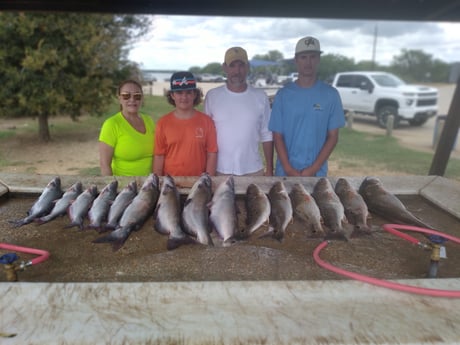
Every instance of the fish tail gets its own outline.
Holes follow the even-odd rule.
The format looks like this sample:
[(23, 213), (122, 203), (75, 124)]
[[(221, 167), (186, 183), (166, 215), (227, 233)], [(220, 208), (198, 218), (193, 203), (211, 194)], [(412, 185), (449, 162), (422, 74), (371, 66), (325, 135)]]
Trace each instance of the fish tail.
[(182, 245), (191, 244), (197, 243), (198, 242), (194, 239), (188, 236), (183, 236), (185, 237), (177, 238), (168, 238), (167, 243), (167, 250), (173, 250), (177, 248)]
[(18, 228), (23, 226), (24, 225), (28, 224), (32, 222), (32, 220), (28, 220), (27, 218), (23, 219), (13, 220), (8, 221), (12, 226), (14, 228)]
[(63, 227), (65, 229), (67, 229), (75, 227), (79, 226), (78, 227), (80, 231), (84, 230), (84, 227), (83, 222), (79, 221), (75, 221)]
[(129, 236), (131, 232), (130, 228), (120, 228), (113, 231), (109, 234), (98, 238), (92, 241), (92, 243), (111, 243), (113, 251), (116, 251), (120, 249), (124, 244)]

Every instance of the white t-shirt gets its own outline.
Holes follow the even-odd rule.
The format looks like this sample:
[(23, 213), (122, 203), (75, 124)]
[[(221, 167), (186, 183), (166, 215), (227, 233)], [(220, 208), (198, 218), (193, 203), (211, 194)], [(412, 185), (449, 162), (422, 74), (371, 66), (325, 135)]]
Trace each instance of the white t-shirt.
[(260, 171), (264, 167), (261, 155), (259, 151), (259, 143), (263, 142), (272, 141), (272, 133), (267, 129), (270, 117), (270, 105), (266, 93), (249, 85), (245, 91), (240, 93), (230, 91), (225, 84), (208, 91), (205, 98), (204, 107), (204, 112), (214, 120), (216, 128), (218, 149), (217, 160), (217, 171), (224, 174), (243, 175)]

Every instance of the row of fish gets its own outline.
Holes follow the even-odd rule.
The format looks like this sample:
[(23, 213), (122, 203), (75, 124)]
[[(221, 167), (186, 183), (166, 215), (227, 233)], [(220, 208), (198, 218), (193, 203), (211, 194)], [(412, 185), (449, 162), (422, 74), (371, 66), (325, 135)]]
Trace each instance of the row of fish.
[(263, 232), (260, 237), (270, 236), (282, 242), (289, 224), (296, 218), (306, 226), (307, 237), (338, 239), (346, 240), (352, 236), (372, 233), (368, 223), (369, 211), (393, 221), (425, 227), (430, 227), (412, 214), (396, 196), (386, 190), (378, 178), (368, 177), (363, 180), (357, 192), (346, 178), (338, 178), (334, 189), (328, 178), (319, 178), (310, 194), (301, 183), (293, 183), (289, 194), (282, 180), (274, 182), (267, 196), (255, 182), (248, 185), (245, 196), (246, 222), (244, 229), (238, 229), (238, 212), (236, 201), (234, 180), (232, 176), (226, 178), (212, 194), (212, 181), (209, 175), (204, 174), (195, 182), (182, 207), (179, 192), (172, 176), (163, 176), (161, 188), (158, 176), (152, 174), (147, 177), (139, 190), (135, 181), (128, 184), (121, 192), (117, 193), (118, 183), (115, 179), (107, 185), (98, 193), (96, 185), (92, 185), (83, 191), (81, 182), (76, 182), (63, 193), (60, 178), (56, 177), (50, 181), (40, 196), (23, 219), (12, 221), (13, 225), (18, 227), (33, 222), (43, 224), (67, 213), (71, 222), (67, 227), (77, 226), (83, 230), (85, 218), (89, 219), (89, 228), (94, 228), (100, 232), (112, 230), (108, 235), (95, 239), (95, 243), (111, 242), (115, 251), (120, 248), (132, 232), (139, 229), (153, 213), (155, 230), (168, 236), (167, 249), (170, 250), (184, 244), (199, 243), (206, 245), (213, 245), (213, 229), (224, 246), (230, 245), (251, 235), (268, 225), (268, 230)]

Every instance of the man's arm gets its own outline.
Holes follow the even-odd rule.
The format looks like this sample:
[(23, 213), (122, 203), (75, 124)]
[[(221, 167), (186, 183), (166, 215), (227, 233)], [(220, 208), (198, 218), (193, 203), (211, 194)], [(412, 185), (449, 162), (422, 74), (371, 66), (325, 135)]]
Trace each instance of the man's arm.
[(273, 136), (275, 148), (277, 153), (277, 158), (280, 161), (287, 176), (300, 176), (300, 172), (294, 169), (290, 164), (283, 136), (281, 133), (273, 132)]
[(328, 159), (335, 147), (338, 141), (339, 128), (328, 131), (326, 141), (313, 164), (309, 167), (305, 168), (301, 171), (301, 176), (314, 176), (321, 167)]
[(273, 176), (273, 164), (274, 148), (273, 141), (262, 142), (262, 147), (263, 149), (266, 167), (265, 168), (265, 176)]

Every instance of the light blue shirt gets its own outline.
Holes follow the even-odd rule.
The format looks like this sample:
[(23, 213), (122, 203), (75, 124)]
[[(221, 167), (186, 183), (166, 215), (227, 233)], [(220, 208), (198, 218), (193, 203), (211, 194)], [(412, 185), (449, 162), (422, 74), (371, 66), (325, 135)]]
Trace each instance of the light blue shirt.
[[(326, 141), (328, 131), (343, 127), (345, 123), (345, 118), (341, 100), (337, 90), (324, 82), (318, 81), (311, 88), (300, 87), (294, 82), (289, 83), (277, 92), (273, 104), (269, 125), (269, 129), (282, 135), (285, 143), (289, 161), (293, 168), (301, 170), (313, 164)], [(287, 176), (278, 158), (275, 169), (275, 176)], [(327, 176), (328, 166), (326, 161), (315, 176)]]

